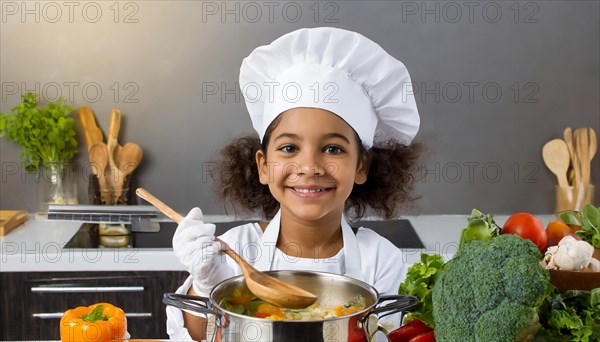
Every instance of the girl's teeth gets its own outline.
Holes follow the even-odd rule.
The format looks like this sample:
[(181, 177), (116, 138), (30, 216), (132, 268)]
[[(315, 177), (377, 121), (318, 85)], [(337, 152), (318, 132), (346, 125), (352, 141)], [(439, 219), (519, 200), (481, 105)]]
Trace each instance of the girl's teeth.
[(323, 190), (321, 189), (295, 189), (295, 191), (302, 193), (309, 193), (316, 192), (320, 192)]

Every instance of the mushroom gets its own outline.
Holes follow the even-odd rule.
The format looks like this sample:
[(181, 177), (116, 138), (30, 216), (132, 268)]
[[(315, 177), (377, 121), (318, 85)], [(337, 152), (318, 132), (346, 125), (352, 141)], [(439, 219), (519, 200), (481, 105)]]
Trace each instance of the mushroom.
[(566, 236), (559, 242), (558, 246), (549, 247), (545, 255), (544, 259), (547, 263), (547, 269), (557, 269), (571, 271), (580, 271), (587, 267), (591, 262), (594, 249), (590, 244), (584, 241), (577, 240), (571, 236)]
[(588, 267), (587, 271), (594, 272), (600, 272), (600, 260), (593, 258), (592, 258), (588, 266)]

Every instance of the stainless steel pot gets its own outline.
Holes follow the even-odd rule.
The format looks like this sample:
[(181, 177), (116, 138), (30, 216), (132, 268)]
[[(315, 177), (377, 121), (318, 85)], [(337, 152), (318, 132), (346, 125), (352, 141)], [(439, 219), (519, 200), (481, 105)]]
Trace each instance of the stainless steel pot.
[(316, 342), (321, 341), (367, 341), (367, 336), (371, 336), (377, 331), (386, 331), (378, 323), (371, 324), (375, 317), (381, 317), (403, 311), (404, 312), (411, 310), (418, 304), (418, 299), (413, 296), (400, 295), (380, 296), (375, 288), (363, 282), (341, 275), (321, 272), (299, 271), (272, 271), (266, 273), (318, 295), (318, 303), (346, 303), (351, 298), (360, 294), (366, 298), (367, 306), (364, 310), (345, 317), (319, 320), (285, 321), (276, 321), (246, 316), (228, 311), (218, 305), (220, 299), (231, 294), (237, 288), (246, 288), (243, 276), (233, 277), (218, 284), (211, 292), (209, 298), (174, 294), (170, 293), (165, 294), (163, 302), (181, 309), (204, 314), (215, 315), (216, 341), (283, 341), (287, 342), (298, 341)]

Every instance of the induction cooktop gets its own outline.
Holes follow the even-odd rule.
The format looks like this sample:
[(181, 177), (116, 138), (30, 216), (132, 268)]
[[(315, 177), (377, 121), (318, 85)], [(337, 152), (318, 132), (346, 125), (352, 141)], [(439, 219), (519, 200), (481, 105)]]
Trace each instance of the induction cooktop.
[[(93, 223), (84, 223), (74, 236), (68, 241), (64, 248), (147, 248), (172, 249), (172, 238), (177, 226), (176, 222), (166, 221), (164, 222), (159, 222), (160, 228), (159, 232), (133, 232), (129, 234), (105, 236), (99, 234), (99, 224)], [(371, 229), (389, 240), (400, 248), (413, 249), (419, 249), (424, 248), (424, 246), (409, 220), (403, 219), (398, 220), (382, 221), (361, 221), (354, 226), (358, 227), (363, 226)], [(217, 236), (222, 234), (229, 229), (240, 225), (248, 223), (248, 221), (233, 221), (227, 222), (215, 223)], [(124, 228), (129, 228), (126, 224)]]

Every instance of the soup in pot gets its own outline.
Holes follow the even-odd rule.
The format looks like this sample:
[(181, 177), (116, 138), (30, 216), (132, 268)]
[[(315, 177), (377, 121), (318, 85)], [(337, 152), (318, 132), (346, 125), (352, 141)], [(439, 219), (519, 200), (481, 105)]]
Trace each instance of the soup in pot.
[(230, 295), (224, 297), (219, 300), (219, 306), (228, 311), (252, 317), (262, 318), (272, 320), (318, 320), (348, 316), (367, 308), (366, 298), (361, 295), (356, 295), (341, 305), (326, 305), (318, 302), (304, 309), (292, 309), (282, 308), (266, 302), (256, 297), (247, 289), (237, 288)]

